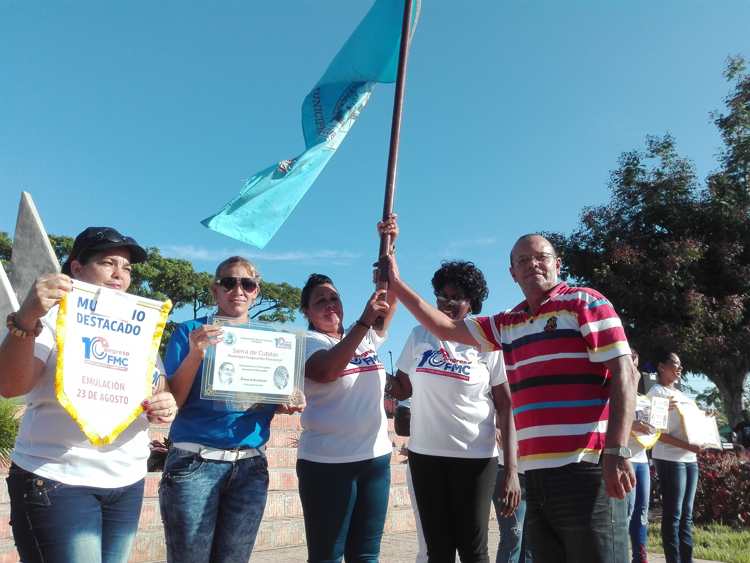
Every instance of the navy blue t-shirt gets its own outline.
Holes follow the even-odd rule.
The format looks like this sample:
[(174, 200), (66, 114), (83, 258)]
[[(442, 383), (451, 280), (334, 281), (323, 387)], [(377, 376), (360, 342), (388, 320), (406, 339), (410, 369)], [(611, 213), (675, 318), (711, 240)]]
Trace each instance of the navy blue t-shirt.
[[(242, 447), (260, 447), (268, 441), (270, 433), (270, 424), (276, 409), (276, 405), (261, 405), (245, 411), (229, 410), (224, 402), (204, 399), (200, 398), (203, 365), (201, 361), (188, 396), (183, 406), (179, 410), (176, 418), (172, 424), (169, 436), (173, 442), (192, 442), (211, 447), (226, 449)], [(198, 319), (185, 322), (177, 326), (169, 341), (166, 354), (165, 365), (167, 379), (171, 379), (189, 351), (189, 333), (208, 322), (207, 316)]]

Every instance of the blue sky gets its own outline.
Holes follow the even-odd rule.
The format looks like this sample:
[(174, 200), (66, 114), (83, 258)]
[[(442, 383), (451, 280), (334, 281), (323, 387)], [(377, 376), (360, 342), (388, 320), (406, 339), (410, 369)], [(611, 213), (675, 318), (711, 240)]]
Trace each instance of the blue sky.
[[(255, 260), (266, 279), (302, 285), (310, 272), (329, 273), (342, 293), (348, 322), (357, 318), (370, 292), (370, 266), (378, 250), (374, 224), (381, 213), (393, 86), (379, 86), (342, 147), (275, 239), (261, 252), (203, 228), (199, 221), (220, 209), (257, 170), (301, 152), (300, 103), (372, 3), (368, 0), (299, 0), (202, 2), (124, 2), (0, 0), (0, 230), (13, 231), (19, 191), (30, 190), (49, 233), (74, 235), (87, 225), (110, 224), (170, 256), (188, 258), (200, 269), (210, 270), (228, 254), (241, 253)], [(460, 2), (425, 0), (411, 52), (396, 199), (402, 230), (398, 251), (402, 273), (423, 295), (430, 295), (429, 278), (444, 258), (472, 259), (484, 270), (492, 290), (484, 311), (495, 312), (521, 300), (507, 271), (508, 251), (518, 235), (535, 230), (572, 231), (583, 207), (608, 200), (607, 182), (621, 152), (642, 147), (646, 134), (674, 134), (680, 153), (694, 160), (701, 178), (714, 167), (721, 143), (709, 116), (729, 91), (721, 72), (729, 54), (750, 55), (750, 1), (641, 0), (615, 1), (491, 0)], [(406, 311), (399, 311), (386, 350), (397, 356), (414, 322)]]

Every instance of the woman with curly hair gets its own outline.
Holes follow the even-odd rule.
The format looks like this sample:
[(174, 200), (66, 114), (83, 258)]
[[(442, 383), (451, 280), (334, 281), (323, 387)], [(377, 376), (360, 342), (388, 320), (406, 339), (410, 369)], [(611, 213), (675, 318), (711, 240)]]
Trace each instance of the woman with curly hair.
[[(519, 502), (520, 492), (516, 466), (516, 438), (510, 403), (510, 390), (501, 353), (483, 353), (474, 347), (438, 339), (421, 326), (416, 326), (412, 331), (397, 363), (397, 375), (391, 382), (391, 394), (399, 399), (412, 398), (409, 450), (409, 465), (430, 562), (453, 561), (457, 550), (463, 563), (488, 561), (487, 535), (490, 506), (498, 467), (496, 439), (496, 413), (505, 456), (506, 475), (502, 488), (503, 515), (511, 515)], [(488, 293), (483, 273), (471, 262), (444, 262), (432, 279), (438, 310), (459, 321), (471, 313), (479, 313)]]

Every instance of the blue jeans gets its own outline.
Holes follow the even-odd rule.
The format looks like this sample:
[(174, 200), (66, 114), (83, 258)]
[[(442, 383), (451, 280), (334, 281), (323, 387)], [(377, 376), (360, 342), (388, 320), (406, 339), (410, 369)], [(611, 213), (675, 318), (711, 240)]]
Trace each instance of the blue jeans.
[(390, 454), (378, 458), (348, 463), (321, 463), (304, 460), (297, 460), (297, 472), (299, 483), (299, 491), (304, 517), (309, 563), (338, 563), (344, 557), (348, 563), (370, 562), (377, 563), (388, 504), (390, 481)]
[(632, 555), (632, 563), (647, 563), (647, 538), (650, 484), (650, 476), (649, 463), (632, 463), (636, 478), (636, 486), (627, 496), (629, 527)]
[(174, 563), (246, 563), (250, 557), (265, 507), (269, 480), (266, 457), (262, 455), (233, 462), (205, 460), (195, 453), (173, 447), (169, 449), (159, 490), (161, 514), (164, 525), (167, 547), (167, 561)]
[(9, 471), (7, 482), (11, 503), (11, 524), (16, 547), (23, 563), (66, 563), (75, 562), (98, 563), (126, 563), (137, 530), (144, 489), (144, 479), (131, 485), (117, 488), (103, 488), (68, 485), (30, 473), (13, 464)]
[(600, 465), (580, 461), (560, 467), (526, 471), (527, 506), (525, 532), (534, 560), (546, 563), (564, 562), (573, 563), (625, 563), (628, 557), (626, 511), (626, 504), (624, 500), (610, 498), (606, 492)]
[(692, 538), (692, 520), (693, 504), (698, 482), (698, 464), (694, 462), (690, 463), (655, 460), (660, 482), (663, 508), (661, 527), (662, 543), (667, 563), (688, 563), (692, 562), (693, 543)]
[(492, 499), (499, 525), (500, 537), (496, 557), (496, 563), (531, 563), (532, 559), (530, 551), (526, 545), (524, 533), (524, 524), (526, 509), (526, 497), (525, 474), (518, 474), (521, 490), (521, 500), (513, 515), (506, 517), (502, 516), (502, 506), (499, 501), (502, 494), (502, 489), (505, 476), (505, 469), (503, 465), (499, 465), (494, 495)]

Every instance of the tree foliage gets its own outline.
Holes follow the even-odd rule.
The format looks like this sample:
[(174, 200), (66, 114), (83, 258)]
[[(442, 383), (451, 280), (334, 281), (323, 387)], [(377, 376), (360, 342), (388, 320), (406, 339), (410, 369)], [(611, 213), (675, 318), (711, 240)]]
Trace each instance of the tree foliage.
[[(147, 261), (133, 266), (132, 278), (130, 292), (144, 297), (162, 300), (169, 298), (173, 303), (173, 310), (187, 308), (195, 319), (216, 304), (210, 289), (215, 279), (212, 273), (196, 271), (190, 262), (186, 260), (162, 256), (158, 248), (147, 248)], [(300, 301), (301, 290), (285, 282), (277, 283), (264, 280), (261, 285), (261, 292), (250, 310), (250, 317), (269, 322), (287, 322), (295, 320)], [(56, 235), (49, 235), (50, 242), (56, 255), (62, 263), (71, 251), (74, 239), (68, 236)], [(0, 260), (6, 261), (11, 259), (12, 241), (6, 233), (0, 231)], [(162, 342), (166, 342), (174, 327), (174, 323), (170, 322), (167, 327)]]
[(0, 231), (0, 262), (4, 267), (6, 263), (8, 263), (11, 257), (12, 245), (12, 239), (8, 236), (7, 232)]
[(717, 387), (730, 422), (734, 425), (741, 416), (743, 383), (750, 368), (750, 78), (740, 57), (729, 58), (725, 75), (734, 88), (726, 98), (726, 113), (712, 114), (724, 142), (717, 169), (703, 182), (698, 181), (693, 164), (678, 154), (672, 136), (648, 137), (645, 150), (623, 153), (610, 181), (611, 199), (607, 205), (584, 208), (578, 228), (570, 235), (549, 235), (563, 255), (564, 275), (601, 290), (618, 308), (631, 341), (646, 360), (657, 348), (666, 347), (679, 352), (687, 371), (705, 374)]

